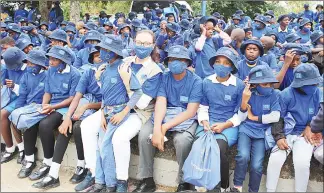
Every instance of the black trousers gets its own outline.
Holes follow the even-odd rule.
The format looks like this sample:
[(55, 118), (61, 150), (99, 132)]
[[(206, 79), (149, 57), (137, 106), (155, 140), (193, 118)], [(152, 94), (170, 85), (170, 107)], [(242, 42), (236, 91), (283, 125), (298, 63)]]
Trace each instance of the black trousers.
[(84, 155), (82, 139), (81, 134), (81, 128), (80, 126), (82, 121), (77, 121), (73, 123), (72, 133), (69, 133), (68, 131), (67, 138), (65, 135), (61, 134), (58, 135), (55, 146), (53, 158), (53, 162), (60, 164), (61, 164), (62, 161), (65, 153), (68, 146), (69, 141), (73, 134), (73, 136), (75, 141), (78, 159), (79, 160), (84, 160)]
[(221, 139), (217, 139), (217, 141), (220, 151), (220, 159), (221, 165), (220, 169), (221, 173), (221, 187), (225, 189), (229, 187), (229, 164), (228, 157), (229, 149), (228, 144), (225, 140)]

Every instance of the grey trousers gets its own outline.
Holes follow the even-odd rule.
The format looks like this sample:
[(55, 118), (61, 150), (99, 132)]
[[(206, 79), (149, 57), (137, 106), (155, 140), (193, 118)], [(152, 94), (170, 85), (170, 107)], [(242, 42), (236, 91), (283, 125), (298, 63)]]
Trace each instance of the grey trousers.
[[(154, 157), (156, 149), (152, 144), (149, 139), (148, 141), (149, 135), (153, 133), (153, 125), (150, 120), (141, 128), (138, 139), (139, 151), (140, 156), (139, 159), (139, 172), (137, 178), (141, 179), (153, 177), (153, 171)], [(173, 137), (173, 141), (175, 148), (177, 161), (179, 165), (178, 176), (178, 180), (177, 178), (178, 183), (183, 183), (183, 175), (182, 168), (184, 163), (190, 152), (194, 138), (195, 133), (198, 125), (195, 121), (190, 128), (184, 132), (180, 132), (174, 131), (172, 133)]]

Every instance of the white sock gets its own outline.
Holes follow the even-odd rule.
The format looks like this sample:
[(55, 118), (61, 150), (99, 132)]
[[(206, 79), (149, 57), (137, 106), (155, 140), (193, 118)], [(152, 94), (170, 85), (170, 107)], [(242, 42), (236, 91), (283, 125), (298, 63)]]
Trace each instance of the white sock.
[(85, 168), (85, 161), (83, 160), (78, 160), (77, 162), (77, 166), (84, 168)]
[(28, 162), (34, 162), (35, 161), (34, 154), (31, 155), (27, 156), (26, 154), (25, 159), (27, 162), (28, 160), (26, 167), (27, 168), (28, 168), (33, 164)]
[(44, 163), (49, 166), (51, 166), (52, 162), (52, 158), (47, 158), (49, 159), (45, 158), (43, 159), (43, 163)]
[(49, 170), (49, 175), (56, 179), (58, 178), (60, 167), (61, 164), (60, 164), (53, 162), (51, 165), (50, 172)]
[(18, 144), (17, 143), (18, 150), (19, 148), (20, 156), (22, 156), (24, 149), (24, 143), (22, 142)]
[(14, 145), (11, 147), (6, 147), (6, 151), (7, 153), (2, 156), (6, 157), (9, 157), (11, 152), (12, 154), (15, 150), (16, 146)]

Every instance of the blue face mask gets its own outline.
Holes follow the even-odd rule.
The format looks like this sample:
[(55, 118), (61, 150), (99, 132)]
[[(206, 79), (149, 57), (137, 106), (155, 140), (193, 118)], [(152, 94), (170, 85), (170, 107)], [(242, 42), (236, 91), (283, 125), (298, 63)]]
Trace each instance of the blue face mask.
[(80, 39), (81, 38), (85, 35), (83, 34), (80, 34), (78, 35)]
[(271, 94), (273, 90), (273, 87), (261, 87), (259, 84), (256, 88), (257, 91), (260, 95), (267, 96)]
[(108, 60), (108, 62), (114, 58), (116, 54), (115, 53), (111, 51), (107, 51), (102, 49), (100, 49), (100, 57), (102, 61), (107, 62)]
[(70, 33), (72, 34), (68, 34), (68, 35), (72, 40), (74, 38), (74, 34)]
[(20, 34), (16, 33), (15, 34), (12, 38), (16, 41), (18, 40)]
[(303, 54), (300, 58), (301, 62), (304, 63), (308, 62), (308, 57), (304, 55)]
[(59, 65), (55, 66), (50, 66), (50, 69), (56, 72), (63, 71), (65, 69), (66, 65), (67, 64), (61, 63)]
[(230, 74), (233, 69), (231, 68), (233, 67), (228, 67), (221, 64), (215, 64), (213, 65), (214, 69), (214, 70), (217, 76), (221, 78), (224, 78)]
[(311, 95), (314, 94), (315, 90), (316, 92), (317, 86), (315, 85), (304, 85), (306, 86), (302, 86), (301, 88), (307, 95)]
[(255, 27), (258, 29), (263, 29), (263, 24), (257, 23), (259, 24), (255, 24)]
[(92, 48), (93, 46), (93, 44), (85, 43), (84, 46), (84, 48)]
[(183, 73), (187, 67), (187, 64), (184, 62), (178, 60), (174, 60), (174, 61), (168, 63), (168, 67), (172, 74), (177, 74), (175, 75)]
[(303, 31), (308, 33), (310, 30), (310, 28), (303, 27)]
[(245, 55), (243, 55), (244, 58), (248, 64), (252, 65), (256, 64), (260, 57), (259, 55), (255, 60), (249, 60), (248, 57), (247, 59)]
[(122, 34), (124, 34), (124, 37), (129, 37), (129, 33), (126, 32)]
[(8, 33), (6, 32), (1, 32), (1, 39), (5, 38), (6, 37)]
[(27, 71), (28, 73), (39, 74), (39, 72), (40, 72), (42, 67), (38, 65), (34, 65), (36, 66), (27, 66)]
[(153, 47), (150, 47), (138, 46), (136, 44), (134, 49), (137, 57), (141, 59), (147, 58), (152, 53), (153, 49)]

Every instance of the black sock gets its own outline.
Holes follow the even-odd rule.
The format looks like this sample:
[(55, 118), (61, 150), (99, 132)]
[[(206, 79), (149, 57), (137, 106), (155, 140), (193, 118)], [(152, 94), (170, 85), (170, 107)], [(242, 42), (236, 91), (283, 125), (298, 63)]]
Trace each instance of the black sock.
[(144, 179), (147, 184), (154, 184), (155, 183), (153, 177), (148, 177), (150, 178), (146, 178)]

